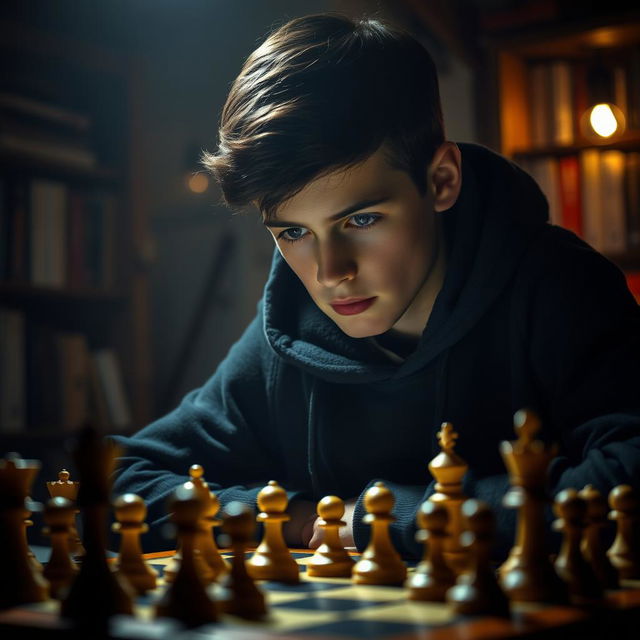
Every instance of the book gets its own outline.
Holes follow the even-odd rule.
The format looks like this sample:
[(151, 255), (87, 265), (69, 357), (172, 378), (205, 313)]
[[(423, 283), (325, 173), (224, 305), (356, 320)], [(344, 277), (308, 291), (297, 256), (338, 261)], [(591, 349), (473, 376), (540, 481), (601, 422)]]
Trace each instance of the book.
[(67, 189), (64, 184), (56, 181), (35, 179), (31, 182), (29, 219), (30, 237), (30, 279), (31, 283), (38, 286), (55, 287), (63, 287), (66, 282), (67, 260)]
[(11, 243), (9, 231), (9, 210), (7, 192), (7, 183), (5, 179), (0, 178), (0, 281), (4, 281), (8, 278), (9, 266), (9, 254)]
[(582, 211), (579, 161), (577, 155), (562, 156), (558, 161), (559, 177), (559, 197), (561, 213), (560, 218), (560, 223), (563, 227), (572, 231), (576, 234), (582, 236)]
[(100, 386), (105, 399), (110, 425), (117, 430), (122, 430), (132, 425), (132, 417), (128, 399), (126, 395), (120, 363), (114, 350), (109, 348), (103, 348), (93, 352), (92, 356)]
[(552, 142), (558, 146), (567, 146), (572, 144), (574, 140), (574, 113), (572, 71), (571, 65), (568, 61), (556, 60), (550, 66), (551, 89), (552, 129)]
[(27, 282), (29, 275), (29, 241), (28, 237), (29, 197), (29, 186), (26, 180), (18, 180), (8, 184), (7, 202), (8, 230), (9, 235), (6, 278), (11, 281), (18, 282)]
[(625, 153), (618, 150), (603, 150), (601, 154), (601, 199), (603, 214), (602, 251), (608, 254), (616, 254), (623, 253), (626, 249), (626, 212), (624, 176), (625, 172)]
[(627, 215), (627, 248), (630, 250), (636, 250), (640, 248), (640, 151), (633, 151), (626, 153), (625, 180), (625, 203)]
[(0, 309), (0, 432), (7, 433), (20, 433), (26, 428), (26, 389), (25, 348), (25, 317), (21, 311), (9, 309)]
[(604, 217), (602, 207), (601, 172), (600, 152), (596, 149), (589, 148), (582, 151), (580, 155), (581, 185), (582, 219), (583, 239), (598, 251), (602, 251), (604, 244)]
[(560, 197), (559, 172), (558, 161), (555, 157), (549, 156), (537, 158), (531, 162), (530, 171), (532, 175), (540, 187), (547, 199), (549, 210), (549, 215), (551, 223), (557, 225), (562, 225), (562, 211)]
[(79, 333), (58, 333), (56, 337), (56, 347), (59, 377), (60, 409), (59, 421), (62, 428), (66, 430), (76, 430), (82, 427), (89, 419), (89, 403), (90, 383), (89, 360), (89, 349), (86, 335)]
[(531, 65), (529, 72), (529, 96), (531, 108), (531, 138), (534, 147), (542, 148), (551, 145), (553, 138), (552, 128), (554, 116), (552, 108), (551, 85), (551, 68), (549, 64), (544, 62), (538, 62)]

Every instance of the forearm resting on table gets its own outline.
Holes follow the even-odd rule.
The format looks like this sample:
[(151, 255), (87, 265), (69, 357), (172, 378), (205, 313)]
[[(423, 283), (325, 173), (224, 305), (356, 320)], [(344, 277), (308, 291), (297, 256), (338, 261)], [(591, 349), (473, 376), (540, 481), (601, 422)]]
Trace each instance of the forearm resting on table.
[[(322, 539), (322, 532), (316, 510), (317, 504), (310, 501), (297, 499), (290, 503), (287, 511), (291, 519), (284, 524), (283, 531), (285, 540), (289, 546), (315, 549), (320, 546)], [(344, 502), (345, 512), (342, 520), (347, 524), (340, 529), (340, 538), (344, 547), (354, 547), (353, 530), (353, 516), (357, 498), (353, 498)]]

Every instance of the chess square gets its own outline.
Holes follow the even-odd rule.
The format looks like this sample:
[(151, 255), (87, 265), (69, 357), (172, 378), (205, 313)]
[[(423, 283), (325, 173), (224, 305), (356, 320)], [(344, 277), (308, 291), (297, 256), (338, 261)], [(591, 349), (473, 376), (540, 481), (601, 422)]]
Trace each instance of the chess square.
[(273, 607), (285, 607), (289, 610), (326, 611), (341, 612), (352, 611), (359, 609), (367, 609), (385, 604), (384, 600), (379, 601), (358, 599), (332, 598), (315, 597), (313, 598), (305, 598), (283, 603), (274, 604)]

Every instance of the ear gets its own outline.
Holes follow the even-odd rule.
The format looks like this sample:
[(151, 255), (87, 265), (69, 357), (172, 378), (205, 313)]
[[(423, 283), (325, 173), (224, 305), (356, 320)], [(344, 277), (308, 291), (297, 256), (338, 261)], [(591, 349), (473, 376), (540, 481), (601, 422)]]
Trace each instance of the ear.
[(446, 141), (436, 151), (428, 169), (428, 185), (434, 199), (434, 210), (438, 212), (445, 211), (454, 205), (459, 195), (462, 185), (461, 154), (459, 149), (455, 143)]

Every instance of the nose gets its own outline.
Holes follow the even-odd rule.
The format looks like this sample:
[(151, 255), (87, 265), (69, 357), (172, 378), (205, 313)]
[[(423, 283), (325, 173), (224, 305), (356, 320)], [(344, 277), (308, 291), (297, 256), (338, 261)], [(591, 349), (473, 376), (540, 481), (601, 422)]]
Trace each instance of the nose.
[(357, 265), (354, 257), (347, 243), (333, 239), (317, 246), (317, 281), (325, 287), (333, 288), (344, 280), (350, 280), (354, 278), (357, 272)]

